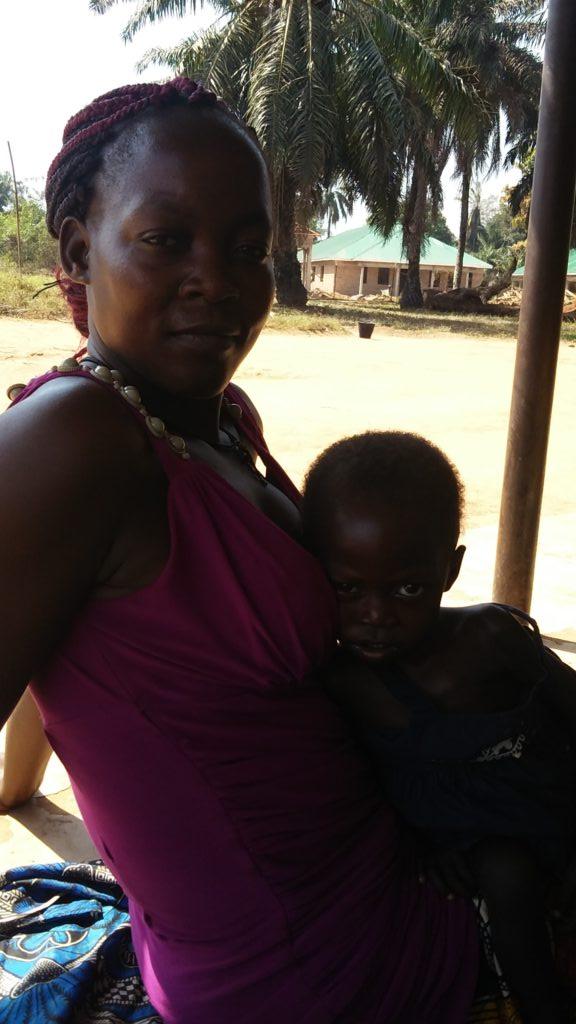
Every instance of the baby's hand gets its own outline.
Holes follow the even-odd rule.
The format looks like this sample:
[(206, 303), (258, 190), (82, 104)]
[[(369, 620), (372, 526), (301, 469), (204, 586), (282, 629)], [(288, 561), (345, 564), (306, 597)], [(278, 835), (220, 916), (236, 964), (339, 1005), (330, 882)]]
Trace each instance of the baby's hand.
[(456, 896), (473, 897), (477, 891), (477, 884), (464, 853), (457, 851), (444, 851), (440, 852), (427, 853), (425, 859), (421, 861), (421, 868), (419, 878), (421, 882), (429, 880), (439, 892), (448, 899), (452, 899)]

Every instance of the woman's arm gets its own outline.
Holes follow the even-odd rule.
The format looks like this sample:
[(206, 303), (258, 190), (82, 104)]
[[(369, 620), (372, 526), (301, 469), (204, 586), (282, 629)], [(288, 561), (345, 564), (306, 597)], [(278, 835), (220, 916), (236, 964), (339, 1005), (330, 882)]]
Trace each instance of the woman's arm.
[(44, 732), (39, 713), (30, 692), (26, 689), (7, 723), (5, 744), (3, 777), (0, 781), (0, 813), (3, 813), (27, 801), (40, 786), (52, 751)]
[(97, 386), (83, 380), (66, 378), (44, 385), (35, 395), (7, 411), (0, 419), (0, 727), (7, 720), (27, 686), (59, 642), (79, 608), (101, 578), (116, 535), (134, 495), (134, 460), (147, 440), (140, 437), (123, 408)]

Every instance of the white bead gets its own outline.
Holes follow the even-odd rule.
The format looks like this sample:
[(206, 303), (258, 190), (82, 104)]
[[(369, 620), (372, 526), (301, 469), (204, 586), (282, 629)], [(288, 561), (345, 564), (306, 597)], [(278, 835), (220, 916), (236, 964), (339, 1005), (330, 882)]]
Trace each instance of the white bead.
[(132, 406), (139, 407), (143, 403), (139, 392), (134, 386), (128, 385), (122, 388), (122, 395)]
[(103, 381), (107, 383), (111, 383), (113, 379), (111, 371), (108, 367), (103, 365), (99, 364), (91, 371), (92, 375)]
[(166, 432), (166, 427), (164, 423), (160, 418), (148, 415), (145, 421), (150, 432), (157, 438), (162, 438)]
[(179, 454), (185, 453), (186, 449), (186, 444), (183, 438), (177, 435), (173, 435), (169, 434), (167, 437), (168, 442), (173, 450)]
[(123, 385), (123, 377), (119, 370), (111, 369), (110, 371), (113, 381), (121, 386)]
[(8, 398), (11, 402), (15, 400), (22, 392), (25, 389), (26, 385), (18, 383), (16, 383), (9, 386), (6, 393)]
[(65, 359), (62, 363), (58, 365), (57, 370), (62, 373), (73, 372), (79, 369), (78, 363), (76, 359), (70, 357)]

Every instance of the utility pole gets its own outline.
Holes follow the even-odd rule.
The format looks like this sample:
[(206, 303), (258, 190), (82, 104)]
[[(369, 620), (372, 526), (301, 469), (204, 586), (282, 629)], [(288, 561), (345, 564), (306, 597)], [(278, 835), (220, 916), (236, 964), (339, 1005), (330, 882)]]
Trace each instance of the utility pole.
[(20, 211), (18, 189), (17, 181), (15, 173), (14, 162), (10, 142), (7, 142), (12, 171), (15, 201), (17, 240), (17, 254), (19, 273), (21, 277), (22, 274), (22, 263), (21, 242), (20, 219)]
[(576, 59), (576, 0), (549, 0), (533, 187), (506, 459), (501, 507), (493, 599), (529, 611), (531, 598), (562, 317), (567, 264), (576, 185)]

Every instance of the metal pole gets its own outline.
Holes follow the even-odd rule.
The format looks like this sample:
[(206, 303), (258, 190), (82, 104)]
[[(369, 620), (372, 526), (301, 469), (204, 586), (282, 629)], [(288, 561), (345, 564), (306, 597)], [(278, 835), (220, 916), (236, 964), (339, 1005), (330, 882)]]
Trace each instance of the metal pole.
[(549, 4), (532, 198), (513, 390), (501, 507), (493, 599), (528, 611), (530, 607), (561, 324), (576, 180), (576, 0), (550, 0)]
[(15, 199), (16, 225), (17, 233), (17, 257), (20, 276), (22, 275), (21, 240), (20, 221), (20, 213), (18, 189), (11, 147), (9, 140), (7, 144), (11, 163), (14, 189)]

